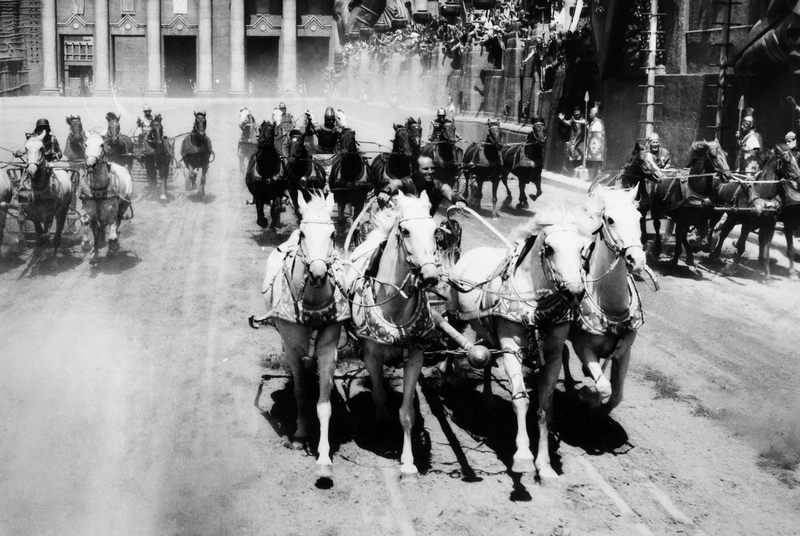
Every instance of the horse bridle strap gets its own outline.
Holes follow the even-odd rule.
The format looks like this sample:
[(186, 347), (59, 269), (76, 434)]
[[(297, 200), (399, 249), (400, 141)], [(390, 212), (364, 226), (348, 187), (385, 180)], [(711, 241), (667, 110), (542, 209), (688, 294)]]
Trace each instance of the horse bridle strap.
[(539, 252), (540, 260), (544, 274), (550, 273), (546, 277), (558, 291), (563, 290), (570, 281), (563, 281), (558, 278), (550, 260), (546, 253), (546, 241), (548, 236), (561, 232), (569, 232), (577, 234), (575, 230), (568, 227), (559, 225), (547, 230), (543, 231), (544, 237)]
[(413, 272), (420, 273), (423, 266), (430, 264), (436, 265), (436, 261), (430, 261), (420, 264), (416, 264), (413, 255), (408, 250), (401, 232), (401, 224), (406, 221), (414, 220), (433, 219), (429, 216), (417, 216), (419, 217), (405, 218), (398, 221), (396, 225), (396, 234), (398, 242), (400, 243), (406, 258), (406, 260)]

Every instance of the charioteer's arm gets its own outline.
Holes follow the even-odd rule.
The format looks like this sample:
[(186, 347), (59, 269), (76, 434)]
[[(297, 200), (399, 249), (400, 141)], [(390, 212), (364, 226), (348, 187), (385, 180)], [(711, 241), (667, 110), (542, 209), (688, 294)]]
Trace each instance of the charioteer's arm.
[(466, 207), (466, 203), (464, 199), (460, 194), (456, 192), (447, 184), (439, 183), (439, 187), (443, 197), (456, 207), (457, 210), (462, 210)]

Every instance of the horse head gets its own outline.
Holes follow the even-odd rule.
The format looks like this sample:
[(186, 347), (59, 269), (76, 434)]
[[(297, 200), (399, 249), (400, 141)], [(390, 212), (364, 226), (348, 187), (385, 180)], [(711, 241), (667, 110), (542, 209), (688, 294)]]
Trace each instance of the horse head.
[(287, 161), (289, 165), (294, 165), (298, 162), (302, 162), (308, 159), (308, 155), (304, 141), (304, 134), (298, 130), (293, 130), (287, 135), (289, 136), (287, 148)]
[[(455, 145), (457, 140), (456, 135), (456, 128), (453, 122), (448, 122), (442, 125), (441, 132), (441, 138), (449, 145)], [(499, 125), (498, 128), (499, 131)]]
[(534, 240), (528, 260), (531, 266), (528, 274), (535, 289), (552, 288), (573, 305), (579, 304), (586, 292), (582, 277), (582, 260), (581, 255), (584, 245), (584, 239), (579, 233), (575, 216), (561, 208), (554, 207), (541, 209), (525, 227), (529, 238)]
[(646, 256), (641, 241), (641, 231), (640, 222), (642, 215), (638, 208), (637, 188), (623, 189), (615, 189), (603, 187), (599, 187), (578, 206), (584, 217), (582, 233), (588, 237), (597, 232), (607, 246), (618, 255), (623, 258), (629, 271), (635, 274), (640, 274), (646, 267)]
[(660, 182), (663, 178), (663, 172), (659, 167), (656, 157), (649, 149), (641, 147), (637, 141), (634, 148), (634, 156), (631, 163), (637, 166), (632, 170), (638, 175), (640, 172), (645, 179), (654, 183)]
[(724, 182), (730, 181), (733, 177), (727, 161), (727, 153), (724, 151), (716, 140), (709, 142), (704, 140), (695, 142), (692, 145), (689, 152), (689, 162), (690, 174), (695, 175), (707, 173), (716, 173), (719, 178)]
[(406, 122), (405, 127), (409, 133), (409, 139), (413, 151), (417, 152), (420, 150), (423, 131), (420, 119), (414, 119), (413, 117), (409, 117)]
[(113, 142), (117, 142), (120, 134), (120, 122), (121, 116), (117, 115), (112, 112), (108, 112), (106, 115), (107, 124), (108, 124), (107, 128), (106, 137), (109, 140)]
[[(45, 158), (44, 138), (46, 134), (46, 130), (38, 135), (31, 135), (27, 140), (25, 146), (25, 159), (27, 163), (25, 170), (26, 175), (31, 181), (32, 186), (36, 189), (42, 189), (46, 184), (48, 174), (46, 172), (47, 168)], [(21, 204), (24, 201), (20, 200)]]
[(339, 138), (340, 150), (343, 157), (352, 154), (358, 154), (358, 145), (356, 138), (355, 131), (348, 128), (342, 131)]
[(313, 194), (308, 204), (301, 193), (298, 197), (298, 207), (302, 217), (299, 226), (299, 250), (308, 271), (310, 285), (315, 288), (321, 288), (326, 282), (330, 266), (335, 250), (335, 227), (331, 217), (334, 204), (333, 194), (328, 194), (325, 198)]
[(75, 151), (80, 150), (84, 141), (85, 135), (80, 116), (68, 116), (66, 121), (70, 128), (70, 143)]
[(150, 129), (147, 136), (147, 143), (150, 148), (157, 149), (163, 147), (164, 136), (163, 132), (163, 128), (161, 120), (161, 115), (157, 114), (152, 120), (150, 125)]
[(408, 159), (411, 159), (413, 155), (413, 151), (411, 143), (411, 138), (409, 129), (402, 125), (392, 124), (395, 131), (395, 135), (393, 139), (393, 147), (392, 152), (396, 154), (400, 154)]
[(440, 275), (437, 267), (435, 233), (437, 226), (430, 214), (430, 202), (427, 194), (424, 190), (420, 197), (407, 196), (399, 191), (396, 197), (396, 206), (399, 211), (399, 215), (396, 226), (396, 236), (399, 247), (403, 252), (405, 260), (409, 266), (410, 271), (416, 275), (421, 286), (432, 287), (438, 284)]
[(786, 144), (778, 143), (773, 150), (773, 153), (777, 159), (777, 166), (776, 170), (782, 179), (793, 181), (800, 179), (800, 167), (798, 164), (796, 155)]
[[(497, 149), (502, 149), (502, 134), (500, 125), (498, 121), (492, 121), (490, 120), (487, 125), (487, 134), (485, 144), (493, 147)], [(454, 127), (452, 131), (455, 131)]]
[(756, 208), (761, 204), (761, 200), (773, 200), (778, 194), (779, 189), (778, 185), (779, 181), (786, 180), (794, 181), (800, 178), (800, 170), (794, 153), (786, 144), (777, 144), (772, 151), (761, 151), (757, 159), (762, 171), (757, 174), (754, 182), (750, 184), (757, 194), (754, 201)]
[(204, 139), (206, 135), (206, 124), (207, 126), (206, 113), (204, 112), (194, 112), (194, 116), (195, 118), (193, 128), (193, 134), (199, 138)]
[(534, 122), (531, 129), (526, 138), (526, 143), (533, 145), (545, 146), (547, 141), (547, 132), (545, 124), (543, 120), (537, 118)]
[(259, 148), (267, 146), (274, 146), (275, 130), (275, 124), (271, 122), (267, 121), (263, 121), (259, 129), (258, 144)]

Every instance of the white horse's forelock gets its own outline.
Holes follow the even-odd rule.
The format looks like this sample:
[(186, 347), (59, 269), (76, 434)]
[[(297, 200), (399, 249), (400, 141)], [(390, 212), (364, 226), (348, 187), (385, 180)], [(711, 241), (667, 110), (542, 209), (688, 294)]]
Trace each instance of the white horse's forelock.
[(537, 210), (534, 216), (526, 223), (519, 226), (512, 231), (511, 236), (512, 240), (526, 239), (531, 236), (538, 234), (547, 227), (555, 225), (570, 226), (576, 225), (577, 221), (575, 214), (567, 206), (561, 205), (546, 205)]
[(310, 201), (307, 202), (302, 215), (304, 219), (329, 219), (331, 211), (326, 202), (326, 198), (317, 194), (312, 193)]

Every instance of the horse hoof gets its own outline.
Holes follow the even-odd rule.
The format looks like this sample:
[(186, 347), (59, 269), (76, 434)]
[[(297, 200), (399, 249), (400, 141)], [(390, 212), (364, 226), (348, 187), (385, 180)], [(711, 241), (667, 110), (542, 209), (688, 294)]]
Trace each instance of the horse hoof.
[(541, 194), (535, 194), (537, 195), (532, 194), (528, 194), (528, 196), (531, 200), (535, 202)]
[(84, 252), (88, 252), (92, 249), (92, 245), (90, 241), (87, 240), (82, 242), (82, 251)]
[(266, 228), (269, 226), (269, 222), (268, 219), (264, 218), (260, 218), (262, 219), (257, 219), (257, 225), (261, 227), (262, 228)]
[(552, 468), (549, 464), (547, 464), (537, 468), (537, 473), (540, 480), (554, 482), (558, 480), (558, 475)]
[(535, 472), (536, 470), (534, 463), (533, 457), (518, 458), (515, 456), (513, 460), (511, 471), (517, 473), (526, 473)]
[(162, 201), (166, 201), (167, 199), (166, 195), (165, 194), (161, 194), (160, 196), (160, 200)]
[(333, 475), (332, 464), (325, 463), (321, 464), (317, 464), (316, 476), (319, 478), (325, 478), (332, 479)]
[(404, 483), (418, 483), (418, 471), (414, 464), (409, 464), (407, 465), (401, 465), (401, 481)]
[(298, 440), (293, 440), (290, 446), (291, 450), (304, 450), (305, 446), (305, 442)]

